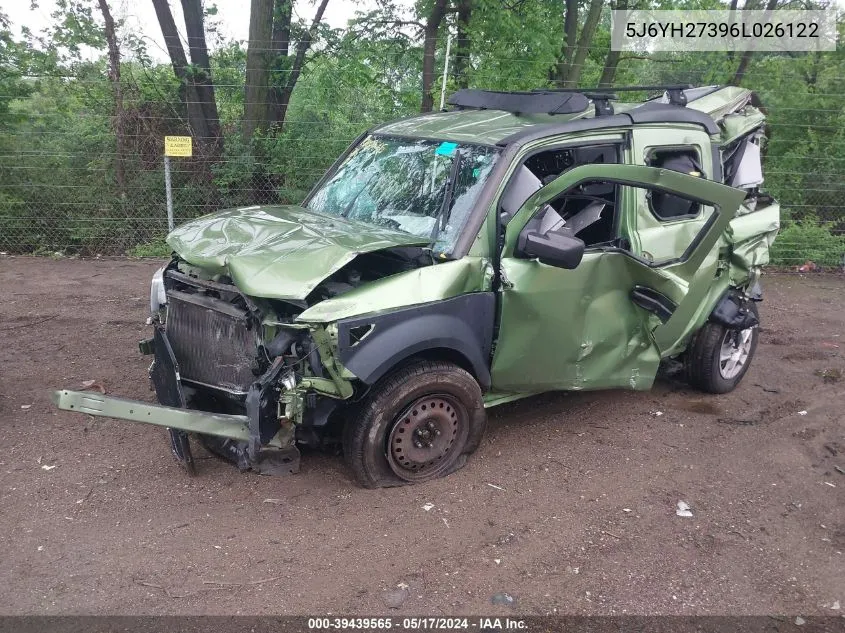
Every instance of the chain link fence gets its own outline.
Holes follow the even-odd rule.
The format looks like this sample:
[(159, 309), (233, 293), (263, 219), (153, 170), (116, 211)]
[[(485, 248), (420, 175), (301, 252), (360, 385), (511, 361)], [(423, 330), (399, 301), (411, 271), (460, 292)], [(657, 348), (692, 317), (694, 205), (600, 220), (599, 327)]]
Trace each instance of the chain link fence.
[[(100, 75), (35, 78), (39, 88), (25, 99), (17, 98), (9, 105), (15, 122), (0, 129), (0, 252), (33, 253), (158, 255), (166, 252), (167, 217), (163, 161), (164, 135), (189, 133), (178, 97), (146, 69), (129, 65), (124, 72), (124, 111), (119, 122), (123, 140), (120, 146), (115, 135), (114, 103), (107, 80)], [(298, 203), (332, 162), (357, 135), (377, 123), (416, 113), (419, 96), (397, 86), (376, 86), (338, 70), (336, 61), (325, 58), (313, 62), (297, 87), (284, 127), (247, 143), (241, 136), (244, 84), (236, 80), (217, 80), (216, 89), (222, 128), (222, 142), (210, 150), (206, 143), (195, 144), (193, 158), (172, 158), (173, 197), (176, 224), (218, 209), (245, 205)], [(757, 91), (769, 117), (764, 187), (781, 202), (784, 224), (773, 251), (773, 264), (795, 267), (808, 263), (827, 269), (841, 269), (845, 263), (845, 110), (841, 91), (822, 88), (844, 78), (832, 76), (810, 83), (803, 70), (781, 59), (776, 75), (763, 59), (744, 78), (743, 84)], [(700, 84), (717, 83), (707, 69), (706, 55), (694, 63), (683, 57), (671, 62), (642, 60), (623, 77), (626, 84), (678, 81)], [(474, 74), (471, 86), (501, 89), (539, 87), (508, 83), (492, 64)], [(536, 64), (533, 60), (511, 58), (496, 60), (502, 65)]]

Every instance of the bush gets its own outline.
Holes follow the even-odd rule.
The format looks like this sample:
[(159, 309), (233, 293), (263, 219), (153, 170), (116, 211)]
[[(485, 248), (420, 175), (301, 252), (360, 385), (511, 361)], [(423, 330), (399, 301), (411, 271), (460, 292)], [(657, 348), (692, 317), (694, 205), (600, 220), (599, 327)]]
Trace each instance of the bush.
[(166, 257), (171, 255), (172, 250), (168, 244), (162, 239), (158, 239), (154, 241), (138, 244), (127, 250), (126, 254), (132, 257)]
[(813, 216), (808, 216), (797, 222), (787, 221), (777, 237), (771, 248), (771, 263), (778, 265), (799, 265), (808, 260), (820, 266), (842, 266), (845, 255), (845, 234), (833, 232), (831, 223), (821, 223)]

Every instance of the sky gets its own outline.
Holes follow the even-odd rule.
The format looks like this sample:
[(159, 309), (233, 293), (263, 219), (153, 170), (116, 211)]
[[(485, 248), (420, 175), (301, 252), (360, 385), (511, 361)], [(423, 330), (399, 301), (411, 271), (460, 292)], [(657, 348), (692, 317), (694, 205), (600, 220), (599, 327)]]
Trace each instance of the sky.
[[(156, 59), (165, 60), (167, 56), (151, 0), (109, 0), (109, 5), (115, 18), (125, 20), (125, 28), (133, 32), (143, 34), (148, 40), (149, 53)], [(7, 14), (14, 27), (26, 26), (35, 33), (51, 24), (50, 14), (55, 10), (55, 0), (35, 0), (36, 7), (31, 9), (31, 0), (0, 0), (0, 11)], [(247, 40), (250, 0), (213, 0), (218, 8), (217, 20), (221, 34), (226, 39)], [(324, 19), (332, 28), (345, 27), (358, 10), (372, 10), (376, 5), (376, 0), (329, 0)], [(316, 3), (312, 0), (301, 0), (294, 3), (296, 15), (310, 23), (316, 11)], [(174, 15), (182, 30), (181, 13), (178, 0), (170, 0)]]

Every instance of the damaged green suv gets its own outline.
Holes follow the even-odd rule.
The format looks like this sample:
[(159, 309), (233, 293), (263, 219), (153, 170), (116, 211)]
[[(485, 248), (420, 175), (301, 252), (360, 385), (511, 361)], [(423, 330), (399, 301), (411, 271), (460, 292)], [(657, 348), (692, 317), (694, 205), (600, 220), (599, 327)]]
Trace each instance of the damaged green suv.
[(174, 259), (154, 276), (151, 292), (153, 337), (141, 343), (142, 352), (155, 355), (150, 372), (160, 406), (84, 392), (56, 391), (54, 400), (62, 409), (169, 427), (172, 451), (191, 472), (194, 468), (190, 437), (247, 471), (291, 473), (299, 468), (298, 445), (341, 445), (350, 468), (361, 485), (373, 487), (424, 481), (456, 471), (481, 442), (488, 407), (548, 390), (650, 389), (661, 361), (683, 363), (689, 384), (713, 394), (731, 391), (746, 373), (758, 342), (759, 275), (779, 226), (779, 204), (760, 190), (766, 121), (753, 92), (736, 87), (643, 86), (658, 97), (628, 104), (609, 92), (549, 91), (514, 93), (461, 90), (450, 99), (451, 110), (388, 123), (360, 137), (340, 158), (300, 205), (237, 208), (193, 220), (168, 235)]

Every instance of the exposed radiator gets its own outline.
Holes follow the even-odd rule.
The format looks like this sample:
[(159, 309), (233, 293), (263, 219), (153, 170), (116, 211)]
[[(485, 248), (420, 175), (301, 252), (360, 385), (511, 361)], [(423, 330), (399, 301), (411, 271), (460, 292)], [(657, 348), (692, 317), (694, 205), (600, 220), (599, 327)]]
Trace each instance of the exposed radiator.
[(239, 394), (246, 393), (249, 386), (255, 379), (252, 369), (256, 353), (256, 341), (254, 333), (247, 328), (247, 313), (234, 305), (209, 297), (169, 289), (167, 293), (168, 305), (166, 321), (166, 332), (179, 366), (182, 380), (222, 389)]

